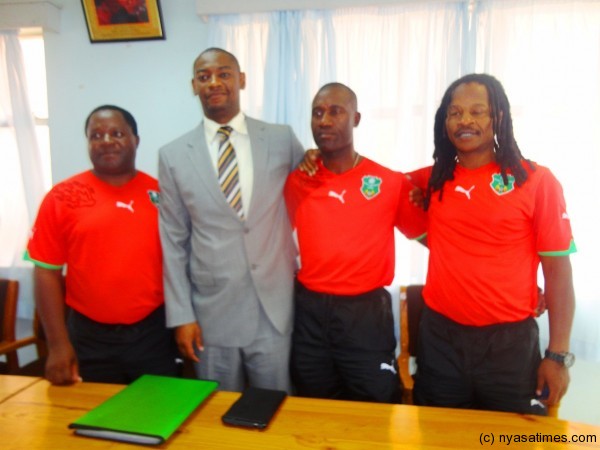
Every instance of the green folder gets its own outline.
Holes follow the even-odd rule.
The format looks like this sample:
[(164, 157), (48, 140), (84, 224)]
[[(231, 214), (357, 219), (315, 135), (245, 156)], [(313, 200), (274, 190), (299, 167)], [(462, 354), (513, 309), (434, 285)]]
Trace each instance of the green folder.
[(142, 444), (160, 444), (166, 441), (185, 420), (218, 386), (217, 381), (188, 379), (149, 375), (143, 375), (125, 388), (68, 426), (76, 430), (74, 434)]

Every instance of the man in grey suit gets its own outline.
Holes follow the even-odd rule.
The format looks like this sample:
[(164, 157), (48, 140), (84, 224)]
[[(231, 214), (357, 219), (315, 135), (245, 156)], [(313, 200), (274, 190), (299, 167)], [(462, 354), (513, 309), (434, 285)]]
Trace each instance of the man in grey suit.
[(245, 77), (235, 56), (221, 49), (211, 48), (201, 53), (194, 62), (193, 91), (200, 99), (205, 117), (198, 127), (162, 148), (159, 153), (160, 215), (160, 233), (164, 258), (165, 297), (168, 327), (174, 327), (178, 346), (184, 357), (193, 359), (197, 377), (218, 380), (222, 390), (242, 391), (246, 385), (290, 391), (289, 360), (292, 317), (293, 280), (296, 254), (282, 192), (287, 176), (303, 158), (303, 148), (289, 126), (269, 124), (245, 116), (240, 109), (239, 91), (245, 87)]

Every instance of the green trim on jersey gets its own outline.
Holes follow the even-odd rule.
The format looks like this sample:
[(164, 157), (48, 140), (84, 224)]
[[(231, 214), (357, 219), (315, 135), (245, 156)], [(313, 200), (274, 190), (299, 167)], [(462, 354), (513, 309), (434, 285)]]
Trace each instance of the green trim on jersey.
[(31, 262), (35, 265), (42, 268), (54, 270), (60, 270), (64, 267), (61, 265), (55, 265), (49, 264), (33, 259), (29, 254), (27, 250), (24, 252), (23, 259)]
[(412, 239), (409, 240), (421, 241), (426, 238), (428, 233), (427, 232), (423, 233), (423, 234)]
[(540, 256), (566, 256), (571, 254), (577, 252), (577, 249), (573, 239), (570, 241), (570, 245), (568, 249), (564, 251), (558, 251), (542, 252), (538, 252), (539, 257)]

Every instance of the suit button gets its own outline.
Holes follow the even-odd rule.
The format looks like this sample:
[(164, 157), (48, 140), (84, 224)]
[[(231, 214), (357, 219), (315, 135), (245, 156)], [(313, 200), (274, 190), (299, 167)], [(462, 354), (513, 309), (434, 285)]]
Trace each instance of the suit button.
[(256, 265), (258, 264), (252, 264), (251, 266), (251, 270), (256, 270), (258, 266)]
[(247, 234), (250, 232), (250, 229), (247, 227), (244, 228), (244, 233)]

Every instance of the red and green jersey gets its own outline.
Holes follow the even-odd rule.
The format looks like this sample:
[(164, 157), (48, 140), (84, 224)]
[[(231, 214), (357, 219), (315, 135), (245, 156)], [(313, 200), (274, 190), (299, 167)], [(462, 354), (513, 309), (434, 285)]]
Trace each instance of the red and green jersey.
[(335, 174), (324, 167), (321, 161), (317, 174), (311, 177), (298, 170), (291, 173), (285, 187), (285, 196), (290, 219), (296, 234), (300, 257), (299, 281), (310, 290), (339, 295), (357, 295), (389, 284), (393, 281), (395, 261), (394, 226), (410, 239), (421, 237), (426, 233), (426, 215), (418, 208), (409, 203), (409, 193), (413, 186), (403, 174), (388, 169), (368, 159), (364, 158), (355, 168), (341, 174)]
[[(494, 162), (473, 170), (457, 165), (454, 174), (454, 180), (446, 181), (441, 202), (437, 191), (433, 193), (429, 210), (429, 231), (427, 236), (430, 252), (427, 279), (424, 295), (428, 306), (460, 324), (478, 326), (519, 321), (533, 316), (537, 303), (537, 273), (541, 255), (553, 256), (566, 255), (576, 251), (561, 185), (547, 168), (535, 164), (535, 171), (524, 162), (529, 177), (521, 187), (516, 186), (513, 176), (509, 174), (507, 186), (503, 182), (498, 165)], [(424, 189), (432, 169), (428, 167), (409, 174), (412, 182)]]
[(84, 315), (98, 322), (113, 324), (129, 324), (141, 320), (163, 303), (162, 272), (162, 256), (158, 228), (158, 184), (155, 179), (141, 172), (124, 186), (115, 187), (100, 180), (89, 170), (57, 184), (44, 198), (31, 234), (26, 257), (38, 266), (59, 270), (66, 265), (66, 303)]

